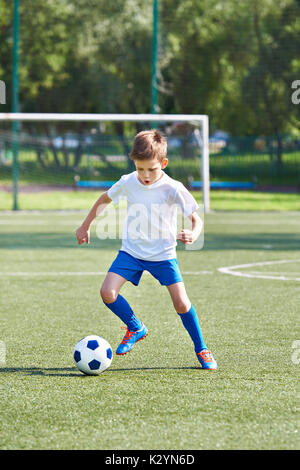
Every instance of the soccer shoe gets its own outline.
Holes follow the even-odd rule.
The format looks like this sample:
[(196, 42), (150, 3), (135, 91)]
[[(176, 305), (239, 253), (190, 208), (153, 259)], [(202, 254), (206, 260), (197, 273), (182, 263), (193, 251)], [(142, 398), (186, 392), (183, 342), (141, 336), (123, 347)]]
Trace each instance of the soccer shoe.
[(202, 366), (202, 369), (206, 369), (213, 370), (217, 369), (217, 363), (214, 358), (211, 352), (207, 349), (204, 349), (197, 353), (196, 354), (199, 361)]
[(142, 328), (140, 330), (134, 331), (130, 331), (127, 329), (126, 333), (116, 351), (116, 355), (123, 355), (127, 353), (132, 349), (136, 342), (137, 342), (143, 339), (147, 336), (148, 332), (148, 330), (144, 324), (142, 324)]

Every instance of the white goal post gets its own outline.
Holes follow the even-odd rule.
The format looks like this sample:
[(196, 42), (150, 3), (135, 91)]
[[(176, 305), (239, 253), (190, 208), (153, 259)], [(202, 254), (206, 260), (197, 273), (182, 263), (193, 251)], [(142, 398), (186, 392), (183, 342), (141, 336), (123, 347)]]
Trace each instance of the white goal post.
[[(202, 187), (204, 212), (209, 212), (210, 208), (210, 189), (209, 166), (209, 121), (207, 115), (166, 114), (89, 114), (67, 113), (0, 113), (0, 121), (51, 121), (65, 121), (106, 122), (110, 121), (153, 122), (184, 122), (193, 124), (196, 128), (195, 135), (197, 142), (201, 149), (201, 161)], [(200, 130), (196, 127), (200, 125)]]

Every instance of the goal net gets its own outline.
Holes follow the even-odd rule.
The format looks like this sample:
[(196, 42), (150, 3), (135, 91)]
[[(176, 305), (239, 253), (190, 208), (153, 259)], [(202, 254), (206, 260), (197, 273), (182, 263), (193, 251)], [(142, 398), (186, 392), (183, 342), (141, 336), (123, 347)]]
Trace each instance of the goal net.
[[(25, 209), (20, 202), (22, 194), (57, 191), (96, 190), (107, 189), (124, 174), (134, 171), (134, 164), (129, 158), (134, 136), (143, 129), (158, 128), (167, 138), (169, 163), (165, 171), (171, 177), (180, 181), (191, 190), (195, 186), (202, 190), (204, 211), (208, 212), (210, 208), (209, 185), (209, 143), (208, 116), (203, 115), (95, 114), (0, 113), (0, 193), (6, 197), (0, 199), (0, 210), (7, 208), (7, 202), (11, 196), (11, 209)], [(50, 209), (60, 209), (59, 204), (52, 203)], [(34, 209), (43, 209), (43, 205), (34, 204)], [(1, 207), (1, 199), (6, 200), (6, 206)]]

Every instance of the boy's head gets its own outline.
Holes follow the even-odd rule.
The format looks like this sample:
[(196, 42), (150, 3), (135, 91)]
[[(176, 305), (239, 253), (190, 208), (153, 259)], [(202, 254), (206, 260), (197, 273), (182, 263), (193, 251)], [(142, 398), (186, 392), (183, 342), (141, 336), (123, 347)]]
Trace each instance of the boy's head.
[(134, 161), (138, 175), (141, 182), (146, 185), (152, 184), (162, 177), (162, 170), (168, 165), (167, 152), (167, 139), (156, 130), (147, 130), (139, 133), (135, 137), (130, 157)]

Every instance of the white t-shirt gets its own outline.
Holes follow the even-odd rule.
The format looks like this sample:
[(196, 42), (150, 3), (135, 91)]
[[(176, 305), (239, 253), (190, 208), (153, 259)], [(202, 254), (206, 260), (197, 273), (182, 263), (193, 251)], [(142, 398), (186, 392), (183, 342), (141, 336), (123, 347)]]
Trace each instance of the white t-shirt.
[(132, 172), (132, 173), (125, 175), (106, 192), (115, 205), (122, 199), (126, 199), (128, 204), (126, 220), (124, 224), (122, 238), (122, 250), (139, 259), (151, 261), (161, 261), (169, 259), (176, 258), (177, 214), (178, 206), (184, 216), (188, 216), (197, 210), (199, 206), (193, 197), (183, 184), (171, 178), (163, 172), (163, 176), (157, 181), (150, 185), (144, 185), (139, 181), (137, 171)]

